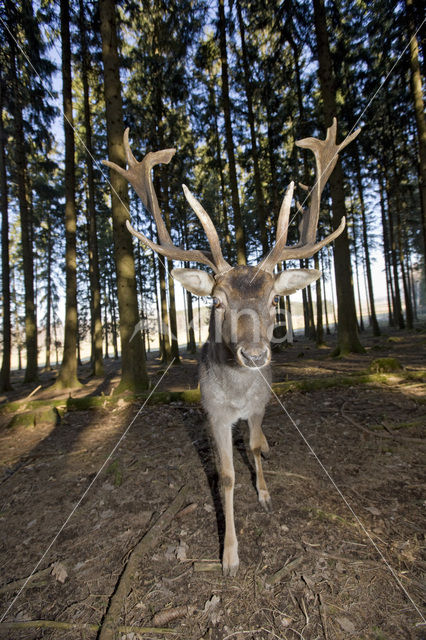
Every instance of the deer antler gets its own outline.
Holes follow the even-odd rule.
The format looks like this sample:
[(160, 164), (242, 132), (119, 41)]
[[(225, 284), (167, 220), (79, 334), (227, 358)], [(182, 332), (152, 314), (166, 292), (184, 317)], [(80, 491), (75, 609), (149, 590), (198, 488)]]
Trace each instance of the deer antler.
[(277, 226), (277, 235), (276, 244), (269, 254), (259, 264), (259, 268), (271, 273), (277, 263), (285, 260), (309, 258), (322, 248), (331, 242), (342, 233), (345, 225), (345, 218), (342, 219), (338, 228), (320, 242), (316, 242), (316, 236), (319, 217), (321, 195), (328, 179), (337, 163), (338, 153), (354, 139), (361, 130), (358, 129), (350, 135), (340, 144), (336, 145), (337, 120), (333, 117), (333, 123), (327, 130), (326, 140), (322, 140), (311, 137), (296, 142), (297, 146), (304, 148), (311, 149), (314, 153), (316, 165), (316, 181), (312, 191), (311, 201), (308, 209), (304, 211), (300, 227), (300, 240), (295, 246), (286, 246), (291, 203), (294, 187), (293, 181), (286, 192), (279, 215)]
[(180, 260), (199, 262), (207, 265), (217, 273), (222, 273), (232, 268), (223, 258), (217, 233), (212, 221), (201, 205), (190, 192), (184, 184), (183, 187), (186, 198), (202, 224), (211, 248), (211, 252), (196, 250), (186, 250), (173, 244), (172, 240), (163, 220), (151, 177), (151, 171), (154, 166), (160, 163), (169, 163), (175, 153), (175, 149), (169, 149), (148, 153), (140, 163), (135, 159), (129, 145), (129, 129), (125, 129), (123, 140), (128, 167), (124, 169), (112, 161), (102, 161), (106, 165), (120, 173), (133, 187), (145, 206), (154, 218), (158, 234), (160, 244), (155, 243), (133, 228), (129, 221), (125, 221), (129, 231), (154, 251), (169, 258)]

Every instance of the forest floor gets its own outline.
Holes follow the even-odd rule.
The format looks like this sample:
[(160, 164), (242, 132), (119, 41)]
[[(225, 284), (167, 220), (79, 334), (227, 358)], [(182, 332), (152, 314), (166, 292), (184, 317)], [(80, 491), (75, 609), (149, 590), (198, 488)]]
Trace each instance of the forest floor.
[[(367, 354), (332, 359), (332, 341), (322, 350), (303, 340), (274, 355), (273, 380), (323, 380), (367, 371), (373, 359), (396, 357), (403, 367), (377, 381), (320, 387), (303, 392), (299, 388), (271, 398), (264, 420), (264, 431), (272, 450), (264, 468), (274, 512), (264, 513), (257, 499), (246, 423), (237, 424), (234, 435), (236, 476), (235, 509), (241, 568), (235, 578), (222, 578), (219, 561), (223, 535), (223, 515), (205, 418), (200, 405), (177, 401), (146, 406), (126, 396), (98, 408), (64, 412), (61, 418), (27, 424), (11, 422), (12, 414), (0, 413), (1, 517), (0, 637), (11, 640), (35, 638), (94, 639), (136, 545), (144, 538), (145, 543), (116, 623), (122, 627), (118, 639), (157, 638), (233, 640), (305, 639), (419, 640), (426, 637), (421, 611), (424, 538), (424, 449), (420, 440), (426, 423), (426, 329), (388, 334), (378, 338), (363, 336)], [(181, 365), (172, 367), (160, 381), (159, 389), (176, 391), (197, 387), (197, 359), (184, 356)], [(87, 364), (79, 371), (85, 385), (72, 396), (110, 394), (119, 381), (119, 361), (108, 361), (105, 380), (90, 379)], [(25, 385), (15, 373), (15, 389), (3, 402), (28, 398), (35, 385)], [(30, 399), (50, 401), (52, 374), (42, 374), (42, 386)], [(177, 514), (166, 522), (164, 518), (183, 486), (186, 494)], [(154, 385), (166, 369), (154, 358), (148, 363)]]

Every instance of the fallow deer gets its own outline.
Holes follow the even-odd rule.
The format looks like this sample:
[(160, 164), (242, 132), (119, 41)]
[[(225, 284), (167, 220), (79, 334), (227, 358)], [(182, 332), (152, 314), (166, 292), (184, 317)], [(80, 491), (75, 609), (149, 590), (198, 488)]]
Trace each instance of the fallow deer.
[(248, 420), (250, 447), (254, 457), (258, 498), (264, 508), (270, 511), (271, 501), (262, 470), (261, 454), (268, 454), (269, 447), (262, 429), (262, 421), (270, 393), (270, 369), (271, 351), (270, 344), (274, 323), (276, 298), (303, 288), (320, 277), (321, 272), (311, 269), (288, 269), (274, 274), (274, 267), (282, 261), (308, 258), (335, 239), (344, 230), (345, 218), (330, 235), (316, 243), (316, 237), (322, 191), (337, 161), (338, 154), (359, 132), (354, 132), (337, 146), (336, 141), (337, 124), (335, 119), (325, 139), (308, 138), (295, 142), (298, 146), (313, 151), (316, 163), (316, 179), (307, 211), (298, 205), (299, 211), (303, 214), (299, 228), (300, 240), (291, 247), (286, 244), (294, 185), (293, 181), (288, 187), (278, 217), (275, 247), (255, 266), (231, 266), (223, 257), (217, 232), (209, 216), (184, 184), (183, 189), (187, 200), (200, 221), (208, 239), (211, 252), (193, 249), (188, 250), (175, 246), (163, 221), (151, 176), (152, 167), (160, 163), (168, 163), (175, 152), (174, 148), (148, 153), (141, 162), (137, 161), (130, 150), (127, 129), (124, 135), (124, 144), (128, 166), (126, 170), (108, 160), (104, 163), (123, 175), (133, 187), (154, 219), (157, 228), (159, 245), (126, 223), (130, 232), (155, 252), (171, 259), (203, 263), (214, 272), (214, 276), (204, 270), (176, 268), (172, 270), (172, 276), (194, 295), (213, 297), (208, 340), (203, 348), (199, 372), (202, 403), (207, 413), (218, 454), (218, 468), (223, 493), (225, 521), (225, 536), (222, 562), (224, 575), (235, 576), (239, 565), (238, 546), (234, 521), (234, 479), (232, 427), (239, 419)]

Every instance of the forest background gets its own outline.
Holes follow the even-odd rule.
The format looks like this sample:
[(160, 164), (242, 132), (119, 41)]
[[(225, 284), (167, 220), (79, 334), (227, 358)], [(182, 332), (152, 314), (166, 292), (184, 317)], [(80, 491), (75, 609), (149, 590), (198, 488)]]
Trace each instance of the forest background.
[[(362, 350), (362, 332), (367, 328), (378, 336), (384, 325), (412, 328), (425, 303), (426, 193), (426, 131), (423, 97), (425, 28), (419, 0), (356, 2), (349, 0), (257, 3), (246, 0), (182, 0), (43, 2), (5, 0), (0, 7), (0, 180), (2, 231), (2, 390), (11, 388), (11, 366), (25, 367), (25, 382), (36, 381), (40, 370), (60, 363), (57, 387), (78, 386), (77, 367), (84, 343), (89, 343), (94, 375), (103, 375), (103, 357), (122, 355), (122, 386), (147, 388), (146, 352), (159, 347), (162, 360), (178, 364), (182, 348), (194, 353), (206, 330), (205, 303), (176, 290), (170, 271), (173, 265), (134, 242), (124, 225), (130, 213), (133, 225), (155, 240), (157, 234), (147, 211), (119, 174), (111, 175), (101, 161), (106, 158), (125, 166), (122, 133), (129, 126), (132, 150), (139, 161), (147, 151), (173, 147), (179, 150), (169, 165), (155, 168), (154, 183), (166, 223), (175, 243), (187, 248), (207, 248), (205, 239), (181, 192), (185, 182), (211, 215), (219, 231), (225, 257), (236, 264), (254, 264), (273, 247), (276, 222), (284, 190), (292, 179), (298, 184), (297, 199), (304, 204), (315, 179), (312, 157), (293, 143), (307, 136), (323, 137), (334, 116), (338, 119), (338, 142), (360, 126), (360, 136), (344, 151), (323, 196), (318, 238), (324, 237), (346, 216), (347, 228), (332, 248), (325, 248), (312, 259), (279, 267), (314, 266), (323, 270), (323, 279), (302, 293), (300, 305), (304, 334), (320, 344), (337, 327), (337, 354)], [(277, 313), (289, 322), (291, 301), (283, 299)], [(297, 219), (290, 228), (289, 243), (297, 242)], [(376, 305), (384, 290), (384, 305)]]

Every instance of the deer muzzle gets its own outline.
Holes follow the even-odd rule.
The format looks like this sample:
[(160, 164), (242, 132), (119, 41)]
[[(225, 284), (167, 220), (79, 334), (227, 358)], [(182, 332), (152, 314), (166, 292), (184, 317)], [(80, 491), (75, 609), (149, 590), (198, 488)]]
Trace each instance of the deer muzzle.
[(267, 345), (254, 346), (252, 345), (242, 345), (237, 350), (237, 359), (240, 365), (249, 368), (262, 368), (269, 364), (271, 357), (271, 348)]

